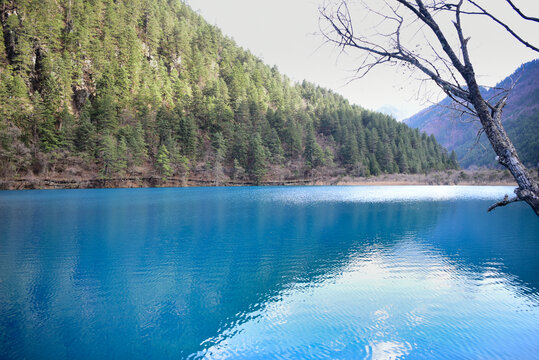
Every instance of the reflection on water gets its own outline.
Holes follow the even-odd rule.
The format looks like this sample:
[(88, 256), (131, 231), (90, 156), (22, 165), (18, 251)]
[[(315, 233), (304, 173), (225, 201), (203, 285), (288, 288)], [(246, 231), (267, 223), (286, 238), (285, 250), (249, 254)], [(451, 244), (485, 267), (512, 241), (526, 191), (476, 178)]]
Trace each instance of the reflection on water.
[(429, 358), (438, 357), (453, 359), (472, 357), (488, 358), (503, 357), (511, 358), (521, 351), (519, 358), (533, 358), (539, 337), (537, 305), (537, 297), (524, 296), (517, 286), (498, 274), (488, 271), (477, 273), (453, 264), (436, 251), (414, 238), (404, 239), (392, 248), (377, 247), (356, 253), (340, 274), (315, 284), (301, 284), (283, 291), (280, 298), (253, 314), (248, 314), (249, 320), (232, 326), (212, 340), (214, 345), (197, 353), (193, 357), (265, 358), (276, 354), (284, 358), (302, 358), (306, 353), (310, 357), (391, 359), (406, 355)]
[(300, 358), (533, 358), (539, 349), (538, 223), (534, 214), (521, 203), (486, 214), (488, 205), (513, 189), (494, 187), (307, 187), (303, 188), (223, 188), (0, 192), (0, 352), (10, 358), (258, 358), (263, 357)]

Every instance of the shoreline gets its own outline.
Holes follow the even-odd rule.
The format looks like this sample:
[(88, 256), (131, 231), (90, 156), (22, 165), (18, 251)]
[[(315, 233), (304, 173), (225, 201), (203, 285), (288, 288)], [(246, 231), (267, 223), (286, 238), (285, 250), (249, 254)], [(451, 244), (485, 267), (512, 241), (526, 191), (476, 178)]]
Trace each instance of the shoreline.
[(0, 179), (0, 190), (67, 189), (129, 188), (185, 187), (247, 186), (408, 186), (435, 185), (445, 186), (517, 186), (516, 182), (512, 181), (465, 180), (461, 181), (450, 181), (443, 179), (420, 178), (416, 175), (400, 175), (398, 179), (383, 176), (368, 178), (356, 178), (340, 179), (331, 178), (280, 180), (274, 180), (264, 181), (259, 184), (249, 181), (235, 181), (231, 180), (219, 181), (193, 178), (189, 179), (171, 177), (165, 181), (158, 177), (128, 177), (104, 179), (96, 178), (89, 179), (41, 178)]

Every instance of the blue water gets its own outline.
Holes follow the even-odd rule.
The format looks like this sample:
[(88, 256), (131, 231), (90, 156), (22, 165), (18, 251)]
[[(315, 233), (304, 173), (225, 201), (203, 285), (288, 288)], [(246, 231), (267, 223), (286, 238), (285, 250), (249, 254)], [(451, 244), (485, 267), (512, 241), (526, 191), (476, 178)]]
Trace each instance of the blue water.
[(179, 359), (183, 358), (384, 359), (538, 359), (539, 346), (539, 220), (525, 204), (516, 203), (487, 214), (487, 207), (513, 189), (506, 187), (265, 187), (257, 188), (221, 188), (73, 190), (0, 192), (0, 359)]

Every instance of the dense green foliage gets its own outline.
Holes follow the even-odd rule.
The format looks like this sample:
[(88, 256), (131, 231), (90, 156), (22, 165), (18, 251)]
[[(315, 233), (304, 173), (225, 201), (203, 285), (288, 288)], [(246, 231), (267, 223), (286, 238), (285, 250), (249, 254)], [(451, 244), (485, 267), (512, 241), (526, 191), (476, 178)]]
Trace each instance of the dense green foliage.
[(3, 176), (66, 170), (62, 163), (97, 170), (102, 177), (109, 177), (138, 172), (157, 174), (164, 178), (196, 171), (209, 171), (217, 179), (226, 176), (237, 178), (248, 176), (257, 183), (270, 174), (272, 169), (296, 167), (296, 176), (303, 176), (314, 169), (344, 169), (355, 176), (397, 172), (421, 172), (457, 167), (435, 139), (381, 114), (368, 111), (350, 104), (339, 95), (308, 83), (292, 84), (289, 79), (241, 48), (180, 1), (150, 0), (0, 0), (3, 39), (0, 43), (0, 164)]

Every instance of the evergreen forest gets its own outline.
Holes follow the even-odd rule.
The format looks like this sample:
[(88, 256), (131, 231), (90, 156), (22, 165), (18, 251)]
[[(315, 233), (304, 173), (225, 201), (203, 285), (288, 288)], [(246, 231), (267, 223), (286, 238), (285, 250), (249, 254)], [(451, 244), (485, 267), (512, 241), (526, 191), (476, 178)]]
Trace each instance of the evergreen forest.
[(458, 167), (455, 153), (449, 154), (434, 138), (380, 113), (373, 112), (351, 104), (340, 95), (308, 82), (294, 83), (276, 68), (267, 65), (210, 25), (187, 5), (179, 0), (0, 0), (0, 18), (3, 36), (0, 40), (0, 178), (47, 176), (113, 178), (131, 176), (156, 176), (160, 178), (200, 176), (218, 181), (231, 180), (261, 183), (269, 179), (288, 179), (337, 175), (368, 176), (386, 173), (421, 173)]

